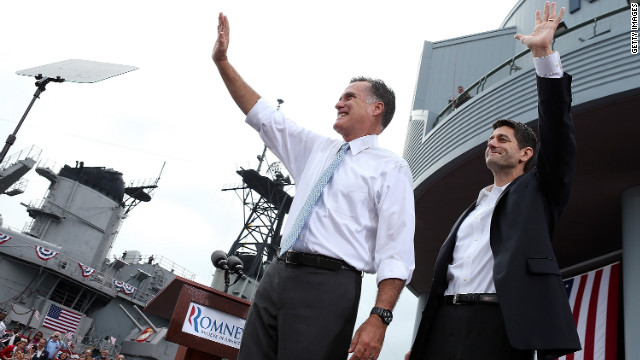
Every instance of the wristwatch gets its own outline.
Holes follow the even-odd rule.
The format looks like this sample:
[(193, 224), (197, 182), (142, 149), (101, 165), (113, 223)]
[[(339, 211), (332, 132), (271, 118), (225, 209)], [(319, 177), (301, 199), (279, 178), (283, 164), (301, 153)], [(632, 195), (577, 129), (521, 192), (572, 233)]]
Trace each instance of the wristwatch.
[(373, 308), (370, 313), (371, 314), (375, 314), (379, 316), (384, 324), (389, 325), (393, 319), (393, 315), (391, 311), (389, 310), (378, 307), (373, 307)]

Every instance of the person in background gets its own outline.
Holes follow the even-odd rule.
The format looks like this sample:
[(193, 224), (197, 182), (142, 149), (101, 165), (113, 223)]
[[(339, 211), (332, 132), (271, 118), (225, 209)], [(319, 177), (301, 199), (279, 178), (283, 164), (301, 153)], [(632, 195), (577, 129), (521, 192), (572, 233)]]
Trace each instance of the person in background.
[(18, 343), (18, 342), (22, 340), (22, 338), (19, 334), (20, 328), (19, 326), (14, 326), (13, 331), (9, 340), (8, 344), (10, 345), (14, 345)]
[[(31, 335), (34, 329), (32, 328), (29, 333), (27, 337), (27, 340), (29, 344), (34, 346), (35, 347), (39, 344), (40, 340), (43, 340), (43, 335), (42, 331), (37, 331), (33, 337), (32, 339), (31, 336)], [(46, 341), (45, 339), (45, 343), (46, 345)]]
[(50, 338), (47, 343), (46, 348), (48, 352), (49, 356), (48, 358), (49, 360), (54, 359), (59, 354), (57, 353), (65, 349), (65, 346), (61, 339), (61, 336), (59, 332), (54, 332), (50, 337)]
[(109, 351), (106, 349), (102, 349), (99, 357), (97, 357), (93, 360), (109, 360)]
[(14, 352), (13, 356), (12, 356), (11, 360), (24, 360), (25, 356), (26, 355), (22, 352)]
[(48, 350), (47, 352), (46, 347), (47, 341), (44, 339), (40, 339), (35, 347), (31, 347), (28, 351), (29, 357), (30, 360), (47, 360), (48, 358)]
[(5, 347), (1, 352), (0, 350), (0, 360), (11, 360), (13, 356), (16, 352), (19, 353), (24, 353), (24, 351), (26, 344), (26, 340), (22, 340), (17, 343), (18, 344), (13, 345), (9, 345)]
[(4, 311), (4, 310), (0, 312), (0, 336), (2, 336), (6, 331), (6, 325), (4, 322), (7, 316), (8, 315), (6, 311)]

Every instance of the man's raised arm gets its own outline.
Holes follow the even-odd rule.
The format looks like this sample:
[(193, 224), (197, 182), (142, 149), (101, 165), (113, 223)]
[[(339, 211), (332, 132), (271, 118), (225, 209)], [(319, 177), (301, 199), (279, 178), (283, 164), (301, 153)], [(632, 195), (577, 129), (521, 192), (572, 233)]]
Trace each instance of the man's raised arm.
[(260, 98), (260, 95), (256, 92), (246, 83), (235, 69), (230, 63), (227, 56), (227, 51), (229, 43), (229, 21), (223, 13), (219, 13), (218, 36), (212, 52), (212, 58), (230, 94), (242, 112), (246, 115), (250, 111)]

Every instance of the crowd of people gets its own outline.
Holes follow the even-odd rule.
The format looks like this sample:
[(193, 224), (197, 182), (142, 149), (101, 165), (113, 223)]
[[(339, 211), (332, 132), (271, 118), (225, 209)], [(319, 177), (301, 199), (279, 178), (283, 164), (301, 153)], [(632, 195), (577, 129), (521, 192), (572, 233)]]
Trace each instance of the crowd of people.
[[(108, 349), (95, 349), (90, 347), (79, 353), (75, 351), (75, 347), (70, 341), (65, 343), (60, 332), (55, 332), (46, 339), (42, 331), (31, 329), (27, 335), (20, 334), (21, 326), (14, 326), (11, 332), (5, 330), (0, 333), (0, 360), (106, 360), (124, 360), (125, 356), (114, 352), (113, 357)], [(6, 317), (6, 312), (0, 312), (0, 327), (5, 328), (4, 320)]]

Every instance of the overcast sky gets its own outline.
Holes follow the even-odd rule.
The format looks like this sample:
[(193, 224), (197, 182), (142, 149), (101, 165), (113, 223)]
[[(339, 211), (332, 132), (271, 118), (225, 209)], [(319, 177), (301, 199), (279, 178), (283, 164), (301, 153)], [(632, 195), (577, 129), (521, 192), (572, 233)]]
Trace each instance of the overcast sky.
[[(3, 1), (0, 8), (0, 136), (3, 141), (14, 129), (36, 91), (33, 78), (16, 75), (16, 71), (69, 59), (80, 59), (136, 66), (138, 70), (94, 84), (50, 83), (29, 114), (8, 155), (34, 144), (42, 150), (42, 160), (59, 167), (83, 160), (86, 166), (104, 166), (122, 172), (126, 182), (156, 177), (165, 161), (166, 166), (152, 202), (138, 206), (124, 223), (113, 249), (114, 255), (130, 249), (163, 256), (194, 272), (198, 281), (210, 285), (213, 271), (208, 255), (217, 248), (227, 252), (243, 225), (241, 202), (233, 192), (222, 192), (221, 188), (242, 183), (235, 171), (240, 167), (255, 168), (263, 146), (257, 134), (243, 122), (244, 118), (229, 96), (209, 56), (216, 37), (217, 15), (221, 11), (228, 15), (231, 27), (230, 60), (254, 89), (268, 100), (285, 99), (281, 109), (298, 123), (329, 136), (338, 137), (331, 128), (336, 116), (334, 105), (351, 77), (361, 75), (383, 78), (397, 93), (397, 111), (393, 122), (380, 138), (381, 145), (402, 154), (423, 43), (497, 29), (517, 0), (475, 1), (256, 1), (38, 1)], [(410, 346), (417, 301), (407, 290), (401, 296), (380, 360), (400, 359)], [(5, 225), (21, 230), (30, 219), (21, 203), (39, 199), (45, 194), (48, 182), (31, 170), (27, 192), (16, 197), (0, 196), (0, 209)], [(375, 297), (375, 277), (366, 275), (358, 325), (367, 316)], [(269, 162), (278, 161), (270, 154)]]

